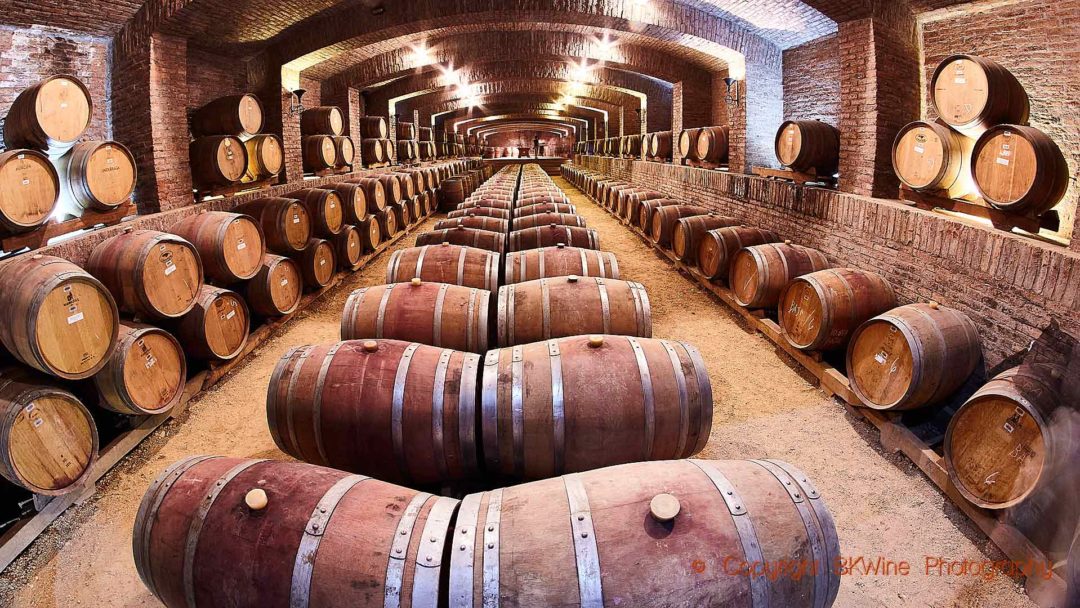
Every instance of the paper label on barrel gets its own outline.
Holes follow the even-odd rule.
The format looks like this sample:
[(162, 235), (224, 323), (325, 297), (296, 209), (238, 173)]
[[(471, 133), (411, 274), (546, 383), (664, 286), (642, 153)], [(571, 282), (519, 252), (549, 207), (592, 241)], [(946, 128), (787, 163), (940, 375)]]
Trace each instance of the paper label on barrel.
[(321, 266), (325, 265), (326, 261), (325, 259), (320, 259), (319, 263), (320, 265)]
[(281, 287), (282, 285), (283, 287), (288, 285), (289, 281), (287, 278), (283, 278), (280, 283)]
[(966, 78), (962, 77), (958, 77), (954, 79), (954, 83), (957, 84), (966, 84)]
[(300, 219), (298, 215), (299, 214), (297, 214), (293, 216), (293, 223), (296, 224), (300, 223)]
[(22, 185), (26, 186), (30, 184), (30, 179), (28, 178), (24, 178), (22, 181)]
[(1010, 164), (1009, 159), (1000, 157), (996, 159), (997, 164), (999, 164), (1007, 166)]
[(66, 318), (69, 325), (82, 321), (84, 319), (84, 315), (81, 311)]
[(914, 147), (914, 151), (919, 154), (923, 154), (925, 150), (923, 146), (917, 145), (915, 146)]
[(166, 260), (166, 267), (164, 271), (164, 276), (168, 276), (175, 272), (177, 268), (172, 262), (171, 260)]
[(247, 246), (245, 242), (241, 240), (241, 241), (238, 242), (237, 246), (237, 250), (241, 250), (246, 249)]
[(226, 314), (225, 318), (226, 320), (230, 320), (235, 316), (236, 312), (237, 311), (233, 310)]
[(886, 363), (888, 359), (888, 354), (883, 351), (875, 355), (874, 359), (878, 363), (882, 365)]

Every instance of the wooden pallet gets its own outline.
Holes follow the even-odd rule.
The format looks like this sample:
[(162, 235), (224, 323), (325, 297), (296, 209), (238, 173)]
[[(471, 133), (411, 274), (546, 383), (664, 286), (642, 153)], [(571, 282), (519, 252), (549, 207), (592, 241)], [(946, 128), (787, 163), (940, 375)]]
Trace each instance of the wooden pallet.
[(377, 169), (391, 166), (389, 162), (382, 162), (380, 163), (370, 163), (366, 165), (365, 164), (365, 168), (370, 169)]
[[(213, 363), (187, 380), (184, 391), (178, 404), (168, 412), (152, 416), (134, 416), (130, 418), (131, 427), (102, 448), (88, 475), (79, 487), (68, 493), (54, 497), (34, 495), (34, 502), (37, 512), (15, 524), (0, 536), (0, 573), (4, 570), (43, 532), (72, 505), (80, 504), (93, 495), (98, 481), (155, 430), (167, 421), (183, 414), (193, 399), (212, 387), (247, 360), (248, 355), (265, 343), (282, 327), (328, 292), (342, 283), (354, 271), (342, 271), (335, 274), (327, 286), (304, 295), (296, 311), (283, 317), (267, 320), (250, 334), (241, 354), (228, 362)], [(368, 265), (388, 249), (414, 231), (422, 222), (416, 222), (383, 243), (372, 252), (363, 257), (358, 269)]]
[[(710, 280), (696, 269), (679, 261), (672, 252), (660, 247), (636, 227), (629, 224), (584, 192), (591, 201), (627, 226), (628, 230), (673, 264), (678, 271), (687, 276), (726, 305), (751, 328), (770, 340), (777, 350), (784, 353), (817, 380), (819, 386), (828, 396), (840, 398), (848, 411), (868, 421), (879, 430), (881, 444), (887, 451), (904, 453), (1009, 559), (1024, 563), (1046, 564), (1048, 560), (1042, 550), (1006, 521), (1000, 513), (975, 506), (962, 496), (950, 479), (942, 456), (901, 422), (899, 414), (879, 411), (866, 407), (852, 389), (848, 377), (816, 353), (804, 352), (790, 345), (784, 337), (779, 325), (760, 311), (747, 309), (739, 305), (729, 289)], [(1065, 581), (1055, 573), (1048, 579), (1038, 576), (1026, 579), (1025, 589), (1030, 598), (1044, 608), (1060, 608), (1064, 605)]]
[(831, 175), (820, 175), (815, 172), (800, 172), (787, 169), (776, 169), (764, 167), (753, 167), (753, 174), (759, 176), (774, 179), (789, 181), (801, 185), (811, 184), (835, 188), (837, 184), (837, 179)]
[(902, 202), (925, 210), (937, 212), (946, 211), (965, 215), (987, 220), (996, 228), (1010, 232), (1015, 228), (1034, 234), (1043, 229), (1056, 233), (1060, 228), (1060, 219), (1056, 211), (1051, 211), (1039, 216), (1028, 214), (1016, 214), (994, 208), (981, 199), (967, 200), (951, 198), (940, 192), (923, 192), (913, 190), (905, 185), (900, 186), (900, 198)]
[(714, 163), (706, 161), (701, 161), (685, 158), (683, 159), (683, 164), (690, 167), (711, 170), (729, 171), (729, 164)]
[(648, 162), (667, 163), (672, 163), (671, 159), (664, 157), (660, 157), (646, 156), (644, 160)]
[(246, 182), (240, 182), (225, 186), (216, 186), (204, 188), (195, 188), (194, 195), (196, 202), (202, 201), (214, 197), (226, 197), (248, 192), (256, 191), (269, 188), (275, 184), (278, 180), (277, 176), (261, 180)]
[(93, 228), (114, 225), (120, 222), (125, 218), (136, 214), (136, 208), (133, 203), (127, 202), (110, 211), (105, 212), (97, 211), (85, 211), (80, 217), (67, 219), (60, 221), (51, 220), (45, 224), (31, 231), (10, 236), (0, 239), (0, 250), (7, 252), (12, 252), (27, 248), (31, 250), (37, 249), (47, 245), (50, 239), (82, 230), (88, 230)]
[(341, 175), (349, 173), (352, 171), (352, 167), (348, 165), (341, 167), (336, 167), (314, 171), (313, 174), (316, 177), (327, 177), (337, 175)]

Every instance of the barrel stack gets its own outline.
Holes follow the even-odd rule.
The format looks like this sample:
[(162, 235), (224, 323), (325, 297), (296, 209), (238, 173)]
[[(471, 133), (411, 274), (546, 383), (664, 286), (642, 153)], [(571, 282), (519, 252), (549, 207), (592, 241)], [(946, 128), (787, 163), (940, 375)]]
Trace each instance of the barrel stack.
[(360, 156), (363, 166), (367, 168), (375, 168), (389, 165), (393, 160), (392, 142), (389, 138), (390, 134), (386, 118), (379, 116), (362, 116), (360, 120), (360, 131), (361, 145)]
[(416, 126), (413, 122), (398, 121), (396, 124), (397, 146), (397, 157), (399, 164), (407, 165), (411, 165), (419, 163), (421, 159), (420, 148)]
[(189, 153), (193, 184), (200, 195), (230, 193), (242, 187), (267, 187), (276, 180), (284, 165), (283, 145), (277, 135), (260, 133), (265, 123), (265, 111), (259, 99), (250, 92), (217, 98), (191, 112), (189, 122), (191, 137)]
[(339, 106), (317, 106), (303, 111), (300, 122), (302, 138), (302, 157), (305, 172), (321, 176), (350, 171), (356, 156), (355, 144), (351, 136), (346, 134), (347, 120)]

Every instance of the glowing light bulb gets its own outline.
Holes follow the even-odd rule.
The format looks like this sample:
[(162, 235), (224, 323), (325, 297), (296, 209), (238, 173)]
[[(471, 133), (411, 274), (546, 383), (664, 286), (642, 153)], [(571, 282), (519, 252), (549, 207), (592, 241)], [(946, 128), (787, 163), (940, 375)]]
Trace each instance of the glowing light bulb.
[(428, 48), (423, 44), (412, 47), (410, 59), (411, 63), (417, 66), (427, 65), (432, 63), (432, 57)]

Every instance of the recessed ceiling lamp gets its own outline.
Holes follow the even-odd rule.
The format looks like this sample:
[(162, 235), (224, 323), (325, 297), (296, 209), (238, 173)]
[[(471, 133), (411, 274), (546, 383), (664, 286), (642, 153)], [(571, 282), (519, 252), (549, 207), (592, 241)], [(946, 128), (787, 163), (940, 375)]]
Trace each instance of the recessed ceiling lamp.
[(597, 47), (597, 57), (602, 60), (606, 60), (611, 59), (615, 48), (617, 44), (615, 40), (611, 39), (606, 33), (602, 38), (598, 40)]
[(590, 70), (584, 58), (580, 64), (570, 64), (569, 75), (571, 81), (580, 83), (590, 79)]
[(409, 57), (411, 63), (417, 66), (427, 65), (433, 62), (430, 50), (422, 43), (419, 45), (412, 47), (410, 58)]

